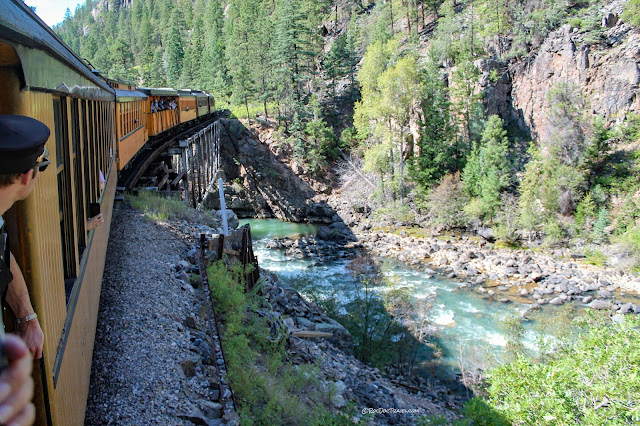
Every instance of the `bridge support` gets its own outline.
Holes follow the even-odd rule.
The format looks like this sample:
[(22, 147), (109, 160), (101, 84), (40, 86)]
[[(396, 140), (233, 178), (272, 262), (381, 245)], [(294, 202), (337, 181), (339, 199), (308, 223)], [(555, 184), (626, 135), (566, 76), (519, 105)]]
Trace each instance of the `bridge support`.
[(178, 176), (182, 176), (184, 198), (192, 208), (199, 208), (210, 188), (214, 185), (219, 172), (220, 162), (220, 125), (218, 120), (187, 139), (179, 141), (179, 146), (182, 150), (181, 155), (181, 161), (177, 161), (178, 167)]

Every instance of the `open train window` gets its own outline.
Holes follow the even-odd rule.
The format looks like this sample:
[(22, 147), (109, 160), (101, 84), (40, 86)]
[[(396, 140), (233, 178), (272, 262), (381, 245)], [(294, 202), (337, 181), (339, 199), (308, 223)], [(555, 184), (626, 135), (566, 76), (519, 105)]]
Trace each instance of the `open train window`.
[[(80, 115), (79, 99), (71, 99), (71, 138), (72, 142), (71, 147), (71, 161), (73, 164), (73, 168), (75, 184), (74, 187), (76, 204), (76, 212), (77, 240), (79, 255), (80, 258), (86, 246), (85, 217), (84, 196), (83, 180), (81, 164), (82, 158), (81, 154), (82, 148), (81, 140)], [(86, 127), (84, 133), (82, 133), (82, 137), (86, 137)]]
[(94, 113), (95, 115), (95, 102), (91, 101), (82, 101), (87, 105), (83, 109), (85, 113), (84, 122), (88, 129), (83, 155), (83, 168), (85, 180), (85, 194), (86, 198), (85, 203), (85, 208), (89, 208), (89, 204), (97, 201), (97, 191), (94, 186), (95, 182), (94, 173), (95, 147), (96, 131)]
[(55, 128), (56, 144), (57, 175), (59, 206), (59, 215), (65, 288), (68, 300), (73, 285), (77, 276), (76, 253), (73, 206), (73, 198), (71, 172), (72, 171), (69, 138), (67, 99), (63, 98), (53, 100), (53, 107)]

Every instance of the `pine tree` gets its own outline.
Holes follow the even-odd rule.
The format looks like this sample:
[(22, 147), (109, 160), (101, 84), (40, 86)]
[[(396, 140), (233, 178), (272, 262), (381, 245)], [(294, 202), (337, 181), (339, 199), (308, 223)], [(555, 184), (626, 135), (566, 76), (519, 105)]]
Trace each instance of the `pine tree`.
[(182, 21), (179, 9), (174, 9), (171, 19), (171, 24), (167, 38), (167, 46), (165, 51), (164, 58), (166, 65), (166, 72), (169, 84), (174, 87), (178, 84), (181, 73), (183, 68), (184, 50), (182, 39), (182, 34), (180, 30), (182, 26)]
[(228, 75), (228, 70), (225, 58), (225, 42), (223, 34), (224, 22), (222, 7), (219, 0), (208, 1), (204, 9), (204, 50), (198, 76), (203, 88), (218, 97), (228, 97), (230, 93), (230, 83)]
[(409, 164), (409, 172), (414, 179), (425, 187), (437, 182), (445, 175), (458, 170), (459, 165), (454, 155), (455, 135), (450, 109), (451, 105), (446, 87), (445, 88), (439, 66), (431, 59), (423, 70), (421, 77), (424, 90), (421, 105), (423, 114), (420, 126), (420, 137), (418, 150), (414, 153)]

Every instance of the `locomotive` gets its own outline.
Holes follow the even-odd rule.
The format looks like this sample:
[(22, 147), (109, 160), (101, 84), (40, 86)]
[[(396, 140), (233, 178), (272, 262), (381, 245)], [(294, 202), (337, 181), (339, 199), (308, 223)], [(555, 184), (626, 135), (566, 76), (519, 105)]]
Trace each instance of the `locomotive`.
[[(0, 0), (0, 114), (17, 114), (32, 117), (46, 124), (52, 131), (45, 147), (51, 152), (53, 166), (42, 172), (31, 195), (8, 211), (4, 218), (11, 236), (12, 250), (25, 276), (33, 305), (45, 336), (42, 361), (34, 368), (36, 419), (37, 424), (82, 424), (85, 413), (102, 280), (113, 207), (119, 171), (126, 167), (147, 142), (179, 126), (187, 126), (210, 117), (215, 107), (214, 97), (202, 91), (140, 87), (104, 78), (77, 55), (21, 0)], [(91, 230), (87, 230), (87, 220), (91, 206), (99, 205), (105, 224)], [(15, 321), (9, 309), (4, 311), (7, 332), (15, 329)]]

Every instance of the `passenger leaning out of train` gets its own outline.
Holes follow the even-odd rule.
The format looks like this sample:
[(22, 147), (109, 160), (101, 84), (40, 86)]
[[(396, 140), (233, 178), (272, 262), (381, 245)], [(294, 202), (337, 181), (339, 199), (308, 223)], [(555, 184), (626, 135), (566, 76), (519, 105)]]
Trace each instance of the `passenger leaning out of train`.
[(18, 201), (26, 199), (33, 189), (39, 176), (50, 163), (45, 145), (50, 133), (48, 127), (39, 121), (28, 117), (12, 115), (0, 115), (0, 244), (0, 251), (2, 255), (0, 285), (0, 294), (6, 301), (17, 319), (18, 335), (23, 339), (34, 358), (39, 359), (42, 355), (44, 336), (31, 303), (25, 280), (19, 266), (10, 250), (9, 238), (2, 216)]
[[(87, 223), (86, 230), (89, 231), (98, 227), (104, 223), (104, 219), (101, 212), (99, 214), (87, 219)], [(106, 181), (103, 173), (100, 169), (99, 174), (99, 187), (100, 191), (104, 190)]]
[[(19, 267), (10, 251), (10, 245), (2, 216), (17, 201), (25, 199), (34, 188), (38, 174), (46, 169), (49, 162), (45, 145), (50, 133), (48, 127), (36, 120), (26, 117), (10, 115), (0, 115), (0, 295), (10, 306), (17, 318), (19, 336), (5, 335), (2, 340), (3, 369), (0, 375), (0, 424), (32, 425), (35, 419), (35, 408), (32, 402), (34, 385), (32, 377), (33, 357), (41, 358), (44, 337), (31, 303), (24, 278)], [(0, 320), (0, 335), (3, 335), (3, 326)]]

